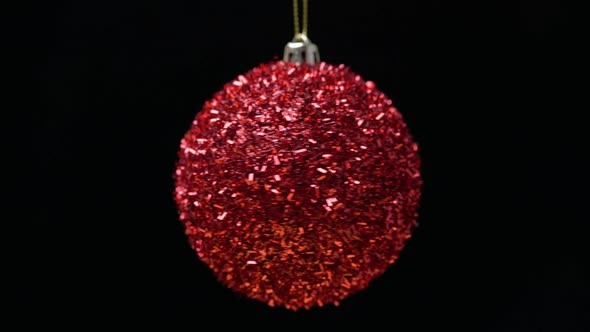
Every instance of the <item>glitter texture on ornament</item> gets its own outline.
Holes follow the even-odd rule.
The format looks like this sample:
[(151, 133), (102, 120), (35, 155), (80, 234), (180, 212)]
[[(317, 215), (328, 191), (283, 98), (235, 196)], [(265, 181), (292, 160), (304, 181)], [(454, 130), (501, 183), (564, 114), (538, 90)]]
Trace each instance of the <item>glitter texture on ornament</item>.
[(293, 310), (331, 303), (336, 305), (347, 296), (364, 288), (396, 260), (415, 226), (421, 185), (420, 164), (417, 148), (400, 114), (384, 94), (343, 65), (335, 66), (324, 63), (314, 65), (274, 62), (261, 65), (224, 86), (203, 108), (182, 140), (177, 165), (175, 199), (191, 245), (223, 284), (236, 291), (274, 306), (283, 306)]

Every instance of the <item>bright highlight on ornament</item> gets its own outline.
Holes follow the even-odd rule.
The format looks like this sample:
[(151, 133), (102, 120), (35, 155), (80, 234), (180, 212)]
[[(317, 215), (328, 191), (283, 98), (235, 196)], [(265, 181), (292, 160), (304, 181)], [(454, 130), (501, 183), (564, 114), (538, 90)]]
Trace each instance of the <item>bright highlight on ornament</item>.
[(370, 281), (382, 274), (398, 257), (414, 227), (421, 186), (417, 148), (400, 114), (385, 95), (377, 90), (374, 83), (364, 80), (342, 65), (335, 66), (324, 63), (313, 65), (275, 62), (262, 65), (228, 83), (203, 108), (182, 140), (177, 167), (175, 199), (191, 245), (223, 284), (234, 290), (273, 306), (283, 306), (293, 310), (331, 303), (336, 304), (349, 295), (366, 287)]

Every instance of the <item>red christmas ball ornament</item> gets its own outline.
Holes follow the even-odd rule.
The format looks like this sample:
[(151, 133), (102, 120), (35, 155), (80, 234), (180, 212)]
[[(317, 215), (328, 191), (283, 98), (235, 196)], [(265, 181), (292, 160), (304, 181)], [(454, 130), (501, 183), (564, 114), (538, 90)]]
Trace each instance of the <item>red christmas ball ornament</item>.
[(296, 35), (293, 41), (287, 44), (283, 61), (264, 64), (226, 84), (201, 110), (181, 142), (176, 172), (175, 199), (191, 245), (223, 284), (254, 299), (295, 310), (330, 303), (338, 305), (340, 300), (364, 288), (398, 258), (416, 223), (421, 181), (417, 148), (401, 115), (384, 94), (343, 65), (335, 66), (319, 62), (318, 48), (306, 38), (307, 0), (303, 2), (303, 30), (299, 34), (297, 0), (294, 5)]
[(421, 186), (417, 148), (400, 114), (384, 94), (343, 65), (286, 63), (281, 61), (262, 65), (228, 83), (203, 108), (182, 140), (176, 172), (176, 201), (191, 245), (223, 284), (254, 299), (296, 310), (329, 303), (337, 304), (347, 296), (366, 287), (370, 281), (382, 274), (398, 257), (414, 227)]

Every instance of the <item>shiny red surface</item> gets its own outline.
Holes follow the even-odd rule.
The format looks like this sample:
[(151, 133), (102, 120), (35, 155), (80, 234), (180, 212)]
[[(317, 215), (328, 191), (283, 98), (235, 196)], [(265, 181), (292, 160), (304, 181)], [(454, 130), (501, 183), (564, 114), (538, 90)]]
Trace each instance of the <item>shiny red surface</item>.
[(400, 114), (385, 95), (378, 90), (373, 82), (365, 81), (345, 67), (323, 64), (312, 66), (277, 62), (262, 65), (228, 83), (203, 108), (182, 140), (177, 167), (175, 199), (191, 245), (223, 284), (254, 299), (295, 310), (330, 303), (336, 304), (350, 294), (364, 288), (396, 260), (415, 226), (421, 183), (417, 148)]

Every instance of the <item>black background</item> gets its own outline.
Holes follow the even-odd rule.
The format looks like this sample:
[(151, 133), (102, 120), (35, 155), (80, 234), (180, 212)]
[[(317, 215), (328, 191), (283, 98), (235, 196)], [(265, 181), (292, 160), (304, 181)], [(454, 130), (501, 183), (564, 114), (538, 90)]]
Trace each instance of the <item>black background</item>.
[(399, 260), (367, 289), (346, 299), (341, 305), (296, 312), (268, 306), (235, 293), (220, 285), (188, 246), (172, 200), (174, 164), (179, 141), (204, 101), (235, 76), (281, 55), (284, 44), (292, 37), (291, 1), (163, 1), (96, 1), (40, 2), (31, 7), (33, 14), (18, 32), (36, 51), (28, 53), (34, 77), (31, 108), (35, 190), (26, 193), (37, 198), (33, 207), (26, 205), (28, 230), (19, 255), (22, 286), (18, 287), (17, 307), (43, 323), (78, 324), (82, 327), (103, 323), (120, 326), (119, 320), (136, 325), (159, 323), (192, 325), (191, 330), (203, 330), (208, 323), (218, 327), (253, 328), (320, 327), (334, 329), (357, 326), (371, 330), (580, 331), (589, 329), (588, 278), (583, 208), (588, 196), (582, 192), (587, 148), (583, 148), (583, 126), (576, 116), (582, 109), (569, 98), (568, 78), (576, 73), (574, 39), (570, 32), (571, 14), (565, 4), (550, 0), (506, 3), (490, 1), (310, 1), (310, 38), (319, 46), (324, 61), (348, 65), (391, 97), (404, 116), (420, 146), (425, 184), (418, 228)]

